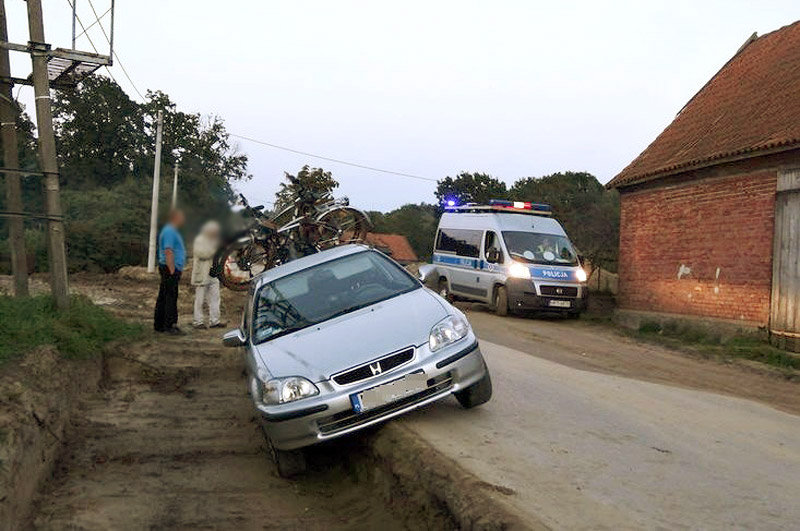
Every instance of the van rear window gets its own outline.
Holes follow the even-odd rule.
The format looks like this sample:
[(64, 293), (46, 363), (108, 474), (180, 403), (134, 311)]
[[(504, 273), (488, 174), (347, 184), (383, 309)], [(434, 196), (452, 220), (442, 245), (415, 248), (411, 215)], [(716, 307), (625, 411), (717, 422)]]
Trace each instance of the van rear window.
[(482, 231), (477, 230), (459, 229), (441, 228), (437, 237), (436, 246), (436, 251), (454, 253), (460, 256), (478, 258), (479, 254), (482, 236)]

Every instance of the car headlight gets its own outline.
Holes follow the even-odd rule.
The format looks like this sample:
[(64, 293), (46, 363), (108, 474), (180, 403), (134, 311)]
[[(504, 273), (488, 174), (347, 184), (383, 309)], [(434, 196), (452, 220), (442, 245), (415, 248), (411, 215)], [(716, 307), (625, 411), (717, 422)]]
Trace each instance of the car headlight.
[(579, 282), (586, 282), (587, 280), (587, 275), (584, 269), (582, 268), (578, 268), (576, 272), (576, 277)]
[(319, 390), (313, 383), (306, 379), (298, 376), (274, 379), (264, 382), (262, 386), (262, 400), (265, 404), (272, 405), (287, 403), (319, 394)]
[(429, 339), (429, 347), (432, 352), (438, 350), (463, 338), (469, 333), (470, 328), (468, 322), (462, 317), (455, 314), (444, 319), (438, 323), (431, 329)]
[(530, 279), (531, 275), (529, 267), (519, 262), (512, 262), (508, 268), (508, 272), (509, 276), (516, 278), (525, 279)]

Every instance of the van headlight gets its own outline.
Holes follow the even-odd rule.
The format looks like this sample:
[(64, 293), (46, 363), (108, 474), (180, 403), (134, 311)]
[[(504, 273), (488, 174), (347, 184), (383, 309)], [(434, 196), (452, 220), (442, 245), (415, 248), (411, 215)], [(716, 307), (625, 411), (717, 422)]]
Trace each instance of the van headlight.
[(576, 272), (576, 277), (579, 282), (586, 282), (587, 280), (587, 275), (584, 269), (579, 267)]
[(508, 272), (509, 276), (516, 278), (525, 279), (530, 279), (531, 275), (529, 267), (519, 262), (512, 262), (508, 268)]
[(319, 390), (313, 383), (306, 379), (298, 376), (291, 377), (272, 379), (263, 383), (261, 397), (263, 402), (268, 405), (274, 405), (286, 403), (313, 396), (319, 394)]
[(438, 323), (431, 329), (429, 339), (429, 347), (432, 352), (436, 351), (463, 338), (469, 333), (470, 327), (466, 320), (462, 317), (457, 315), (453, 315), (444, 319)]

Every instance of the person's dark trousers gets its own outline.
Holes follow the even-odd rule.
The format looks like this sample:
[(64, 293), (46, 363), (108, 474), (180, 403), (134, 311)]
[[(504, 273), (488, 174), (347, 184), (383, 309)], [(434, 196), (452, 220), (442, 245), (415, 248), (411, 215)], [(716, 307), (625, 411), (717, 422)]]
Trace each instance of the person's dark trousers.
[(180, 270), (171, 275), (166, 265), (159, 265), (159, 272), (161, 278), (154, 316), (154, 329), (159, 332), (168, 330), (176, 325), (178, 320), (178, 315), (177, 306), (179, 283), (181, 275)]

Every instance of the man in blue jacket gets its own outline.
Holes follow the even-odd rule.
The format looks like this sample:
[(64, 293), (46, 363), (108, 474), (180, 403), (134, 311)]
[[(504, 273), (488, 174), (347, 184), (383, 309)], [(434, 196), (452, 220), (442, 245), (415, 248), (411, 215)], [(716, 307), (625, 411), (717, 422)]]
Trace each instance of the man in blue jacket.
[(168, 223), (161, 229), (158, 239), (158, 261), (161, 280), (154, 315), (154, 331), (177, 335), (184, 334), (177, 326), (178, 317), (177, 304), (179, 283), (186, 259), (186, 252), (183, 240), (179, 230), (185, 220), (184, 213), (177, 209), (170, 212)]

